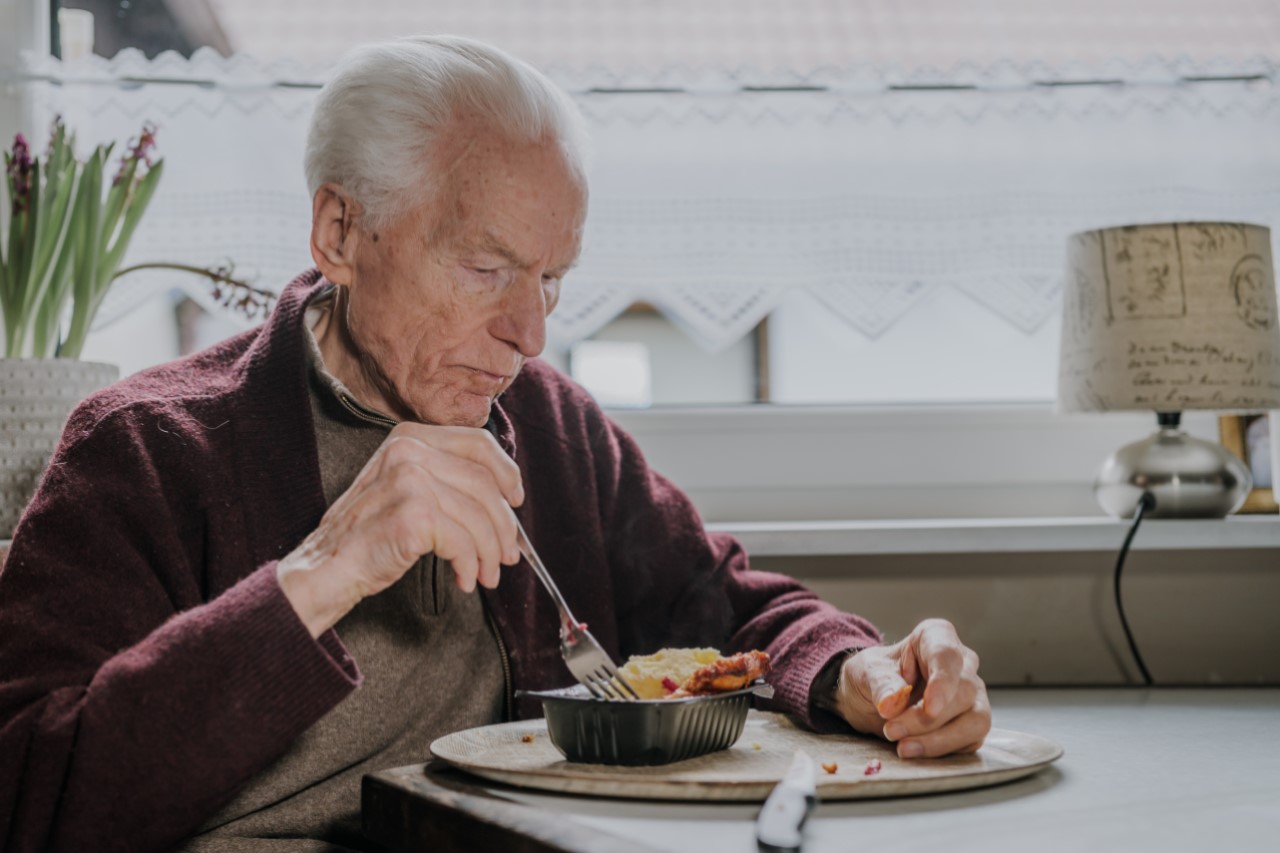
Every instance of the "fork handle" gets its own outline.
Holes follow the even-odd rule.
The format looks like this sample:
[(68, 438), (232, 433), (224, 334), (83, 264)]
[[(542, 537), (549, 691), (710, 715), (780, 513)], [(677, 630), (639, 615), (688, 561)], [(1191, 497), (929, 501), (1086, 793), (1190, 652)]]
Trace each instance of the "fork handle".
[(520, 551), (552, 598), (560, 614), (562, 622), (571, 631), (577, 629), (579, 624), (573, 615), (555, 583), (533, 547), (521, 523), (517, 520), (517, 543)]

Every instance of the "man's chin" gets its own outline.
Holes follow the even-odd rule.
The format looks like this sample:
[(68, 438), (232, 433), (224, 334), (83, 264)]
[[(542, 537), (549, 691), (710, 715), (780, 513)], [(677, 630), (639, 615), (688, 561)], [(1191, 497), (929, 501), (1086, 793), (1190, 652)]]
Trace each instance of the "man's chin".
[(420, 420), (424, 423), (446, 426), (459, 426), (483, 428), (489, 420), (494, 398), (484, 394), (466, 394), (449, 406), (437, 410), (429, 406), (418, 409)]

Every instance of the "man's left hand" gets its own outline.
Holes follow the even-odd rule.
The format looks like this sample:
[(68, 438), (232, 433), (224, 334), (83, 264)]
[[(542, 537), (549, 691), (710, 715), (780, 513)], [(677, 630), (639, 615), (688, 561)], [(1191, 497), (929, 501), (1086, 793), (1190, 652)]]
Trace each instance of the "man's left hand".
[(903, 758), (930, 757), (978, 751), (991, 727), (991, 711), (985, 686), (978, 674), (978, 655), (961, 642), (952, 623), (936, 618), (922, 622), (904, 639), (893, 645), (867, 648), (849, 657), (843, 665), (837, 692), (837, 711), (859, 732), (881, 736), (896, 743), (898, 755)]

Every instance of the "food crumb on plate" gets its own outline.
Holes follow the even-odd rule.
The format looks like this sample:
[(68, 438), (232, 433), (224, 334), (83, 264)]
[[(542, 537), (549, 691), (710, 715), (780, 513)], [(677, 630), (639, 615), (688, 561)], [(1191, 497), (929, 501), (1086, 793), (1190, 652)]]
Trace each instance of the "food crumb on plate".
[(864, 772), (864, 776), (869, 776), (878, 774), (882, 768), (882, 764), (880, 760), (876, 759), (873, 759), (868, 762)]
[(829, 774), (835, 774), (838, 770), (838, 764), (833, 762), (831, 763), (823, 763), (821, 766), (824, 771)]
[(523, 734), (520, 740), (524, 743), (533, 743), (535, 738), (533, 734)]

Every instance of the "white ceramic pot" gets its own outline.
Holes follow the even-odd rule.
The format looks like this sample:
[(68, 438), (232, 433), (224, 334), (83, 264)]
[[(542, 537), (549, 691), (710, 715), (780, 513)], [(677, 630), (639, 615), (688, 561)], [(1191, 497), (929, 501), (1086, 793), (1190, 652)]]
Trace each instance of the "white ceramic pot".
[(52, 359), (0, 359), (0, 539), (8, 539), (35, 490), (40, 477), (55, 448), (66, 420), (74, 406), (91, 393), (115, 381), (120, 373), (115, 365), (56, 358)]

